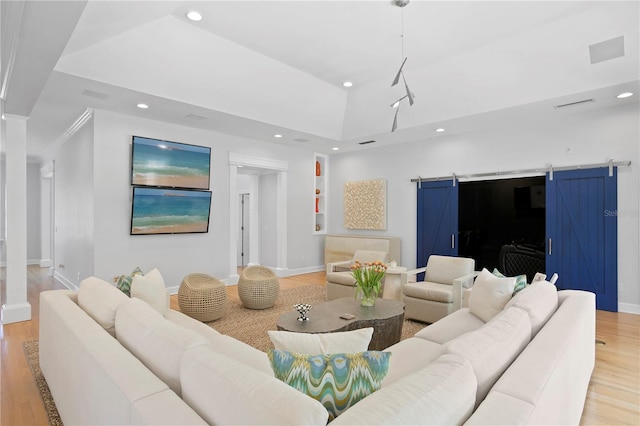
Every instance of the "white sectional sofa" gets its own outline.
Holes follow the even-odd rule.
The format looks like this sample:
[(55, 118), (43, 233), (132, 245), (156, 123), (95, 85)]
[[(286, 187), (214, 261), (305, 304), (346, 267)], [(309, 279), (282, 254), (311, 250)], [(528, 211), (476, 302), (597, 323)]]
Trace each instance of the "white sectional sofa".
[[(93, 278), (76, 292), (61, 290), (42, 292), (40, 303), (40, 364), (63, 421), (67, 424), (163, 424), (180, 425), (203, 424), (326, 424), (328, 416), (322, 404), (287, 385), (274, 377), (266, 354), (175, 311), (158, 312), (141, 300), (124, 296), (108, 284)], [(392, 354), (387, 375), (380, 390), (363, 399), (330, 423), (338, 425), (370, 424), (579, 424), (595, 356), (595, 299), (593, 294), (579, 291), (555, 291), (550, 283), (531, 285), (514, 297), (500, 313), (486, 323), (464, 308), (425, 328), (414, 336), (388, 348)]]

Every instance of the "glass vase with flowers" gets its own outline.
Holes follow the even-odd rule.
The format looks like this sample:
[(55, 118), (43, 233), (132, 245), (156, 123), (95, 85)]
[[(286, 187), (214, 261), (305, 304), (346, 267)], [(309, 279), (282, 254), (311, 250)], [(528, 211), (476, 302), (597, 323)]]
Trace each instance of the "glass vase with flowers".
[(379, 260), (361, 263), (359, 260), (356, 260), (350, 267), (352, 275), (356, 282), (356, 298), (360, 296), (361, 298), (360, 302), (362, 306), (374, 306), (376, 299), (381, 292), (382, 288), (382, 281), (386, 273), (387, 265)]

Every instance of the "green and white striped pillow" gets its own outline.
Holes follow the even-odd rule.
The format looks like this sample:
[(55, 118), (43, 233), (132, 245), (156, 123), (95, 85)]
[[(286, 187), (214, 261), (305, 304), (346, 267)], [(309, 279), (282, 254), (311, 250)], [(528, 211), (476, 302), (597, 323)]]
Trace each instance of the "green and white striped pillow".
[[(512, 296), (513, 296), (528, 286), (526, 274), (522, 274), (515, 277), (516, 279), (514, 290)], [(500, 278), (505, 278), (505, 277), (496, 267), (492, 272), (493, 275)]]
[(329, 413), (329, 419), (332, 420), (357, 402), (379, 389), (388, 370), (391, 352), (370, 351), (355, 353), (309, 355), (270, 349), (268, 354), (275, 377), (322, 403)]
[(118, 277), (114, 277), (114, 282), (116, 282), (116, 287), (128, 296), (131, 297), (130, 291), (132, 282), (135, 275), (143, 275), (142, 270), (137, 266), (132, 273), (128, 275), (122, 275)]

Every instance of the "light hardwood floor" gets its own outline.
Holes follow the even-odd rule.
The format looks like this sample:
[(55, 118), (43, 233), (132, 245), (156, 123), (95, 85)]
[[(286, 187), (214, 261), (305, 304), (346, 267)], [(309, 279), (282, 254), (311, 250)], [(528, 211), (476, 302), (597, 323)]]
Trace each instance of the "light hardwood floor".
[[(597, 339), (606, 344), (596, 346), (596, 364), (591, 380), (581, 424), (588, 425), (640, 425), (640, 315), (635, 315), (597, 311), (596, 327)], [(38, 391), (26, 361), (22, 347), (23, 342), (38, 338), (39, 293), (46, 290), (63, 288), (63, 286), (47, 276), (46, 270), (35, 267), (28, 267), (28, 299), (32, 307), (32, 321), (0, 326), (1, 347), (0, 352), (0, 418), (2, 426), (27, 425), (47, 425), (47, 418)], [(311, 284), (324, 285), (324, 273), (319, 272), (280, 279), (281, 288), (291, 288)], [(229, 297), (237, 298), (237, 286), (227, 286)], [(177, 296), (171, 296), (171, 307), (177, 309)], [(4, 296), (4, 280), (1, 289)]]

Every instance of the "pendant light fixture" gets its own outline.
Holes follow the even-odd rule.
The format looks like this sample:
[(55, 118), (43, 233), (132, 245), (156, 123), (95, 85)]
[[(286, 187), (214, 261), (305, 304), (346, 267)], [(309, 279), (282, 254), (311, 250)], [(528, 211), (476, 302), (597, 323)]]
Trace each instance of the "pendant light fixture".
[(405, 95), (398, 99), (389, 106), (396, 109), (391, 131), (394, 132), (397, 128), (397, 119), (401, 104), (403, 100), (408, 99), (410, 107), (414, 104), (414, 98), (415, 96), (411, 91), (406, 81), (403, 70), (408, 58), (404, 56), (404, 10), (403, 8), (409, 4), (410, 0), (394, 0), (393, 5), (401, 8), (402, 10), (401, 41), (401, 56), (402, 62), (400, 67), (396, 74), (391, 86), (392, 87), (398, 84), (401, 77), (405, 88)]

